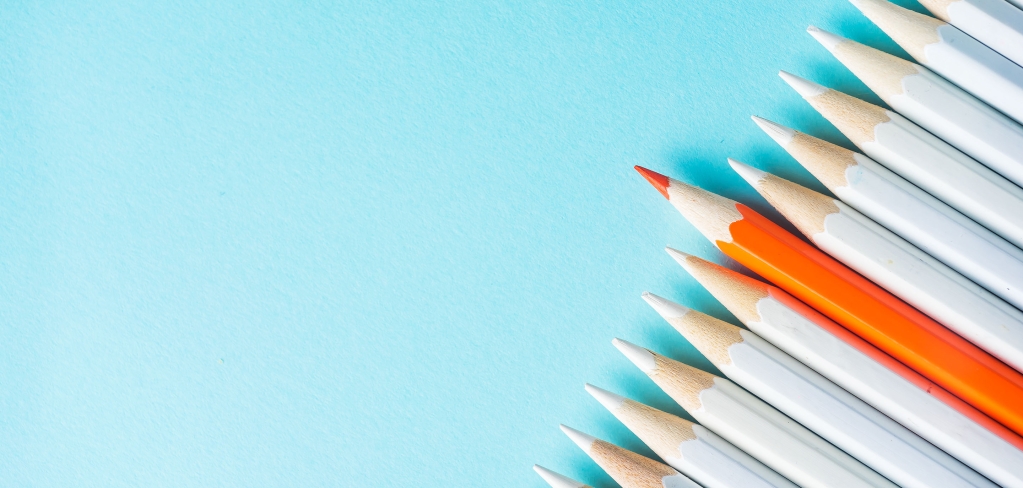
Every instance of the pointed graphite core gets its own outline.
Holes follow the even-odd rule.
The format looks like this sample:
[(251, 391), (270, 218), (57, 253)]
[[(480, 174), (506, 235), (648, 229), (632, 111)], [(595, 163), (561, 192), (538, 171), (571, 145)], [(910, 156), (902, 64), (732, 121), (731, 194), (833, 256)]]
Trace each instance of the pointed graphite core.
[(657, 367), (654, 355), (648, 350), (623, 340), (615, 338), (611, 343), (640, 369), (646, 373), (651, 373), (655, 371)]
[(560, 427), (563, 432), (576, 444), (585, 452), (589, 453), (592, 445), (596, 440), (596, 438), (562, 424)]
[(619, 409), (624, 403), (626, 399), (623, 397), (587, 383), (585, 386), (586, 391), (597, 400), (608, 410), (613, 413)]
[(690, 310), (690, 309), (677, 303), (648, 292), (644, 292), (641, 297), (660, 315), (666, 320), (678, 318), (685, 316)]
[(779, 76), (797, 92), (801, 96), (804, 98), (812, 98), (821, 95), (829, 90), (825, 87), (785, 71), (779, 71)]
[(777, 143), (784, 148), (790, 143), (795, 136), (796, 131), (792, 129), (760, 117), (756, 116), (751, 116), (752, 120), (768, 135)]
[(670, 199), (668, 188), (670, 184), (668, 177), (659, 173), (653, 171), (637, 165), (633, 167), (666, 198)]
[(584, 484), (560, 474), (538, 465), (534, 465), (533, 468), (536, 473), (553, 488), (581, 488), (585, 486)]
[(812, 25), (807, 28), (807, 32), (812, 36), (823, 46), (830, 51), (833, 51), (837, 45), (846, 40), (848, 40)]
[(759, 182), (769, 175), (767, 173), (730, 158), (728, 160), (730, 167), (749, 184), (755, 189), (758, 188)]

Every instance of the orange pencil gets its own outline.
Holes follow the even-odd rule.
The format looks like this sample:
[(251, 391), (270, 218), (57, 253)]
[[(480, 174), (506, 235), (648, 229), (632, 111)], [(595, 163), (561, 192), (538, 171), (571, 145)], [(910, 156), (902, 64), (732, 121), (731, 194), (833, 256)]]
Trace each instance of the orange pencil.
[(637, 170), (654, 186), (706, 237), (724, 253), (831, 318), (848, 329), (1016, 432), (1023, 435), (1023, 376), (1003, 363), (846, 267), (744, 205), (638, 166)]

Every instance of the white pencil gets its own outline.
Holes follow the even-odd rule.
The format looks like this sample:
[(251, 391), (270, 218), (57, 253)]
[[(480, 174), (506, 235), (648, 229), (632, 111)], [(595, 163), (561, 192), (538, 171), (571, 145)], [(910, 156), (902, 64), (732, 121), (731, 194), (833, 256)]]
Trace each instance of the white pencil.
[(703, 425), (797, 484), (805, 488), (834, 487), (896, 486), (861, 463), (730, 381), (664, 357), (620, 339), (614, 339), (613, 344), (662, 389)]
[(916, 60), (934, 71), (1017, 121), (1023, 122), (1023, 68), (948, 23), (903, 8), (884, 0), (850, 0), (856, 7)]
[(538, 465), (534, 465), (533, 468), (536, 473), (542, 478), (553, 488), (592, 488), (591, 486), (577, 481)]
[(839, 201), (791, 182), (729, 159), (731, 167), (752, 186), (776, 209), (822, 250), (944, 325), (1019, 370), (1023, 371), (1023, 313), (1003, 301), (850, 207)]
[(597, 464), (623, 488), (700, 488), (698, 484), (669, 466), (624, 449), (561, 424), (561, 430), (575, 443)]
[(755, 334), (652, 294), (646, 293), (642, 296), (657, 312), (729, 378), (741, 386), (900, 486), (908, 488), (995, 486), (947, 454), (943, 452)]
[(1023, 251), (911, 184), (874, 161), (860, 154), (758, 117), (752, 117), (758, 126), (845, 203), (861, 212), (975, 282), (1019, 308), (1023, 308)]
[(816, 110), (833, 124), (866, 154), (905, 178), (1018, 246), (1023, 246), (1023, 190), (996, 173), (896, 113), (782, 71), (779, 75)]
[[(894, 110), (1018, 185), (1023, 185), (1023, 127), (924, 67), (859, 43), (829, 33), (811, 26), (807, 31)], [(958, 3), (973, 2), (979, 0), (959, 0)]]
[(780, 289), (696, 257), (669, 248), (668, 252), (679, 264), (752, 331), (933, 444), (999, 484), (1009, 487), (1023, 487), (1023, 439), (842, 327)]
[(936, 17), (951, 24), (1019, 65), (1023, 65), (1023, 12), (1006, 1), (1000, 0), (920, 0), (920, 3)]
[(791, 482), (736, 447), (702, 426), (588, 384), (586, 390), (668, 464), (706, 488), (766, 488), (775, 487), (796, 488)]

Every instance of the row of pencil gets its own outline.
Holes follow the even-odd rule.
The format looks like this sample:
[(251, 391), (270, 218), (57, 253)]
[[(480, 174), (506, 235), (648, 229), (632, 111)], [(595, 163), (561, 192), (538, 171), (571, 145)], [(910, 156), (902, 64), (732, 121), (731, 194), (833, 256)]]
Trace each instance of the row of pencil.
[[(639, 166), (635, 168), (703, 235), (727, 255), (768, 281), (760, 281), (674, 249), (667, 253), (746, 326), (745, 330), (647, 292), (642, 298), (726, 376), (718, 377), (617, 338), (613, 344), (700, 424), (696, 424), (588, 384), (585, 389), (665, 462), (655, 461), (562, 425), (562, 430), (615, 480), (626, 487), (1023, 487), (1023, 213), (1023, 3), (1014, 0), (920, 0), (936, 19), (881, 0), (850, 0), (920, 65), (810, 26), (809, 33), (891, 107), (891, 111), (782, 71), (780, 77), (863, 152), (857, 153), (756, 116), (754, 122), (834, 194), (836, 199), (731, 159), (728, 164), (813, 245), (742, 204)], [(587, 486), (536, 465), (535, 470), (555, 488)]]

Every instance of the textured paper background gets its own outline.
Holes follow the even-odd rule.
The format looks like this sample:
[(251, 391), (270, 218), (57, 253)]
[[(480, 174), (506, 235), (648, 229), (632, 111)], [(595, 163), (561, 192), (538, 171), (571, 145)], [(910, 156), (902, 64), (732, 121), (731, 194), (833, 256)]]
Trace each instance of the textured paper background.
[(711, 366), (638, 298), (645, 289), (732, 321), (736, 321), (662, 252), (666, 244), (722, 262), (722, 258), (630, 166), (640, 163), (765, 209), (766, 205), (724, 163), (728, 156), (821, 188), (747, 119), (753, 113), (849, 145), (775, 75), (779, 68), (878, 101), (803, 30), (810, 22), (892, 52), (904, 54), (844, 1), (701, 0), (684, 2), (106, 2), (7, 2), (0, 14), (0, 344), (0, 471), (7, 486), (544, 486), (529, 468), (535, 462), (602, 487), (613, 483), (557, 430), (560, 421), (647, 454), (651, 453), (581, 389), (587, 381), (670, 411), (682, 411), (608, 344), (617, 335), (704, 368)]

